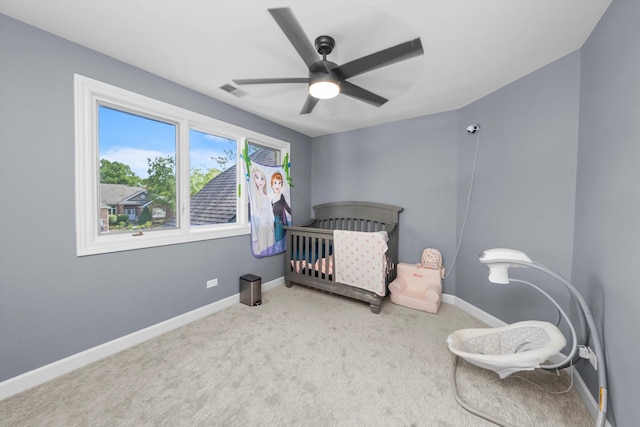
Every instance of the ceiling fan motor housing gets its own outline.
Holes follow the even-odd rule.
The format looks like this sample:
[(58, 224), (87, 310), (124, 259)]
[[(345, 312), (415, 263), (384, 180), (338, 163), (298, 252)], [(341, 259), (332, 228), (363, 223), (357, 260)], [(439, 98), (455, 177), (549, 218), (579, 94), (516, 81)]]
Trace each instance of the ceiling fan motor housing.
[[(329, 61), (322, 61), (322, 60), (312, 64), (309, 68), (309, 76), (312, 80), (315, 77), (320, 77), (320, 74), (329, 75), (328, 70), (332, 70), (337, 67), (336, 63)], [(333, 72), (329, 74), (333, 74), (335, 78), (337, 78)]]
[(335, 46), (335, 41), (332, 37), (325, 35), (321, 35), (315, 39), (315, 48), (319, 54), (323, 55), (323, 60), (325, 56), (330, 54), (333, 50)]

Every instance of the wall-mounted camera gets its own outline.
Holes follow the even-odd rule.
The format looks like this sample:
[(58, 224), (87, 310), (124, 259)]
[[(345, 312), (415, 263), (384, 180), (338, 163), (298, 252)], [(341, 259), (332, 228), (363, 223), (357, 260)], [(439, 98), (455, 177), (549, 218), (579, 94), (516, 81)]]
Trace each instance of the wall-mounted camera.
[(468, 133), (473, 134), (478, 133), (481, 129), (479, 124), (471, 124), (473, 125), (469, 125), (466, 129)]

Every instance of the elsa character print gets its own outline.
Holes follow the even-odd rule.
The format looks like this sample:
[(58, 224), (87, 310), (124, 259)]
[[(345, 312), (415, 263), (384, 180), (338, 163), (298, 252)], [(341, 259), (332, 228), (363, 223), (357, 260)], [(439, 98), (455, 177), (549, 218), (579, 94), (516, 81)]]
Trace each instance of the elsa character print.
[(252, 236), (252, 245), (254, 255), (265, 255), (274, 243), (274, 219), (273, 212), (269, 197), (267, 193), (267, 184), (266, 175), (260, 167), (254, 164), (251, 168), (252, 181), (255, 187), (251, 199), (251, 221), (253, 229)]

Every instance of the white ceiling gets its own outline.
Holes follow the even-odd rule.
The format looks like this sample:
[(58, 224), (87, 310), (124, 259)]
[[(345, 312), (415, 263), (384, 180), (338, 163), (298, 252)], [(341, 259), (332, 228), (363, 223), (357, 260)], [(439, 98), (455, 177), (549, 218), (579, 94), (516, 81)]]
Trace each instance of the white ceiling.
[[(318, 136), (382, 123), (458, 109), (581, 47), (612, 0), (368, 0), (224, 1), (214, 0), (0, 0), (0, 12), (275, 122), (310, 136)], [(391, 100), (378, 108), (343, 95), (331, 100), (321, 100), (311, 114), (299, 115), (307, 94), (306, 84), (242, 85), (233, 95), (219, 88), (239, 78), (307, 77), (307, 67), (266, 9), (289, 6), (312, 42), (317, 36), (327, 34), (336, 39), (336, 49), (327, 58), (338, 65), (420, 36), (425, 51), (423, 55), (363, 74), (349, 81)]]

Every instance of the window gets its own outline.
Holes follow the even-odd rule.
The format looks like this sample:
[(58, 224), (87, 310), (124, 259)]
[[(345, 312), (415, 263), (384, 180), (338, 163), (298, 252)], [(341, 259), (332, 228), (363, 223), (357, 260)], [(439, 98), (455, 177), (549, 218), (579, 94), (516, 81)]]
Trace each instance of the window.
[(278, 165), (289, 150), (288, 143), (81, 76), (75, 75), (76, 151), (76, 210), (77, 252), (80, 256), (249, 234), (250, 226), (241, 155), (246, 143), (250, 157), (259, 156), (262, 163)]

